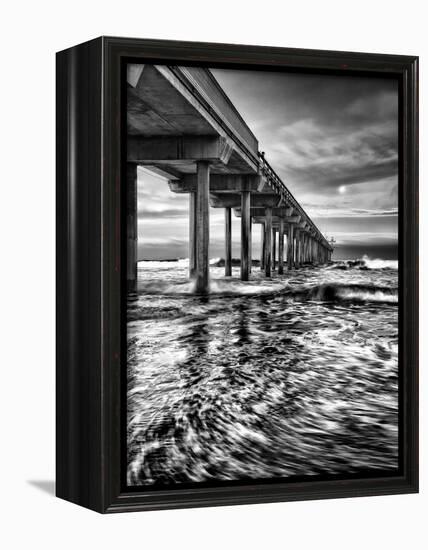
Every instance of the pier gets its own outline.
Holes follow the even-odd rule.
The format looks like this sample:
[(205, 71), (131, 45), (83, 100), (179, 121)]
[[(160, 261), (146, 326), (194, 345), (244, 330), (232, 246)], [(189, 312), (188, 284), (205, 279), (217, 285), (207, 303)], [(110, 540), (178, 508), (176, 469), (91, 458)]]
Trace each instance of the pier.
[(333, 248), (259, 150), (258, 141), (209, 70), (203, 68), (130, 64), (127, 71), (127, 280), (129, 290), (135, 291), (137, 281), (137, 166), (140, 165), (166, 178), (171, 192), (189, 194), (189, 276), (196, 280), (196, 292), (203, 294), (209, 292), (209, 207), (225, 209), (225, 276), (232, 274), (232, 214), (241, 219), (241, 244), (240, 278), (245, 281), (251, 278), (251, 237), (256, 223), (261, 227), (261, 250), (260, 267), (269, 278), (275, 270), (280, 276), (286, 270), (298, 269), (304, 265), (320, 265), (330, 261)]

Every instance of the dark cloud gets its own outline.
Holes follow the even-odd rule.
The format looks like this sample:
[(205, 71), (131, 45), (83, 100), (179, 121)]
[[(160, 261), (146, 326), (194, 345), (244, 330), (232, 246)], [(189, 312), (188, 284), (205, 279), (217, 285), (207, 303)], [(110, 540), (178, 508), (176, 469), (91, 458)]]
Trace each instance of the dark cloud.
[[(374, 236), (387, 233), (394, 235), (397, 229), (398, 219), (396, 215), (387, 215), (375, 216), (371, 215), (347, 216), (335, 216), (333, 211), (332, 213), (328, 218), (328, 225), (331, 231), (335, 231), (344, 233), (361, 234), (369, 232)], [(313, 219), (315, 223), (325, 224), (325, 220), (315, 217)]]
[(398, 97), (397, 80), (338, 76), (243, 72), (221, 70), (213, 72), (256, 134), (271, 163), (297, 193), (302, 185), (305, 191), (312, 189), (320, 193), (330, 193), (329, 188), (379, 180), (397, 175), (398, 152)]
[(354, 213), (358, 215), (375, 216), (397, 216), (398, 214), (398, 209), (394, 209), (383, 211), (377, 211), (361, 209), (352, 209), (351, 211)]
[[(396, 176), (398, 168), (397, 160), (370, 162), (355, 166), (345, 166), (347, 160), (339, 158), (337, 161), (333, 161), (327, 166), (312, 166), (308, 163), (307, 167), (287, 167), (282, 170), (287, 174), (285, 181), (289, 182), (290, 189), (302, 190), (306, 191), (310, 190), (314, 190), (321, 195), (329, 195), (332, 188), (336, 189), (341, 186), (354, 185), (373, 181), (377, 181)], [(295, 184), (297, 180), (301, 184)]]
[(394, 119), (397, 107), (397, 96), (398, 82), (393, 79), (369, 78), (346, 76), (308, 75), (278, 72), (269, 72), (213, 70), (215, 76), (251, 127), (255, 126), (257, 136), (260, 140), (264, 137), (259, 135), (259, 129), (264, 126), (268, 127), (274, 122), (277, 127), (283, 123), (291, 124), (304, 119), (315, 119), (319, 125), (335, 129), (346, 128), (350, 130), (381, 121)]
[(398, 247), (397, 243), (389, 244), (373, 244), (364, 243), (360, 244), (348, 244), (336, 245), (334, 253), (334, 258), (339, 260), (342, 259), (346, 259), (361, 258), (366, 255), (371, 259), (375, 259), (380, 258), (386, 260), (396, 260), (398, 257)]
[(147, 208), (145, 209), (139, 210), (138, 215), (138, 220), (156, 219), (163, 220), (161, 219), (182, 218), (188, 218), (188, 211), (186, 208), (182, 209), (175, 209), (169, 208), (171, 209), (166, 208), (162, 210), (152, 210)]

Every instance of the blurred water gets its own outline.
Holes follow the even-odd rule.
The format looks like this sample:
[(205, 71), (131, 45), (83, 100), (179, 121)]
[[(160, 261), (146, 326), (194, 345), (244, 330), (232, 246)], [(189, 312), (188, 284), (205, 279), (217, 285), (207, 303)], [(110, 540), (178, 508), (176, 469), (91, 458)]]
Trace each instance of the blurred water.
[(139, 295), (128, 301), (128, 485), (141, 485), (272, 478), (316, 474), (344, 474), (397, 468), (398, 446), (398, 364), (397, 262), (366, 261), (343, 262), (320, 268), (306, 268), (267, 279), (254, 267), (251, 282), (239, 282), (239, 269), (233, 269), (232, 278), (223, 278), (224, 268), (211, 267), (211, 294), (206, 297), (193, 295), (193, 282), (187, 280), (187, 262), (139, 262)]

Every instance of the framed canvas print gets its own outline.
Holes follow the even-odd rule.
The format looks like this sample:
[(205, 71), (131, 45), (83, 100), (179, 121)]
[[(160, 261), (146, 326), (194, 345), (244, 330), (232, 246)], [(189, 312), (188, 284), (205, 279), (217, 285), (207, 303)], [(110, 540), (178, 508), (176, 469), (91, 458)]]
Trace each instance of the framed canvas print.
[(417, 184), (418, 172), (417, 57), (102, 37), (57, 53), (57, 496), (100, 512), (107, 512), (405, 493), (418, 491), (417, 338), (418, 286)]

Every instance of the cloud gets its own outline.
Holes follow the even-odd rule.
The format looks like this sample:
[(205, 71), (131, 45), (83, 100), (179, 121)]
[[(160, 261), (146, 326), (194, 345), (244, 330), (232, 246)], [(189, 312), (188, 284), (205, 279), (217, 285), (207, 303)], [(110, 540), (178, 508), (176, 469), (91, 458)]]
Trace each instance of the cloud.
[(187, 239), (180, 238), (162, 237), (151, 237), (153, 236), (148, 237), (143, 234), (139, 239), (139, 244), (145, 245), (146, 244), (156, 245), (171, 246), (180, 245), (184, 245), (188, 246), (188, 242)]
[(357, 129), (341, 129), (340, 133), (336, 128), (325, 127), (314, 119), (298, 121), (280, 130), (271, 147), (272, 162), (291, 189), (317, 190), (318, 194), (326, 194), (339, 187), (375, 181), (396, 176), (398, 172), (397, 136), (395, 127), (389, 122), (382, 124), (367, 126)]
[(398, 208), (374, 210), (376, 209), (369, 209), (347, 208), (345, 207), (341, 208), (336, 206), (332, 208), (328, 206), (321, 206), (314, 204), (303, 203), (303, 205), (306, 210), (311, 212), (312, 217), (316, 218), (323, 217), (329, 218), (336, 217), (348, 218), (349, 217), (371, 217), (398, 216)]
[(185, 208), (176, 209), (168, 208), (156, 209), (152, 209), (146, 208), (138, 212), (138, 219), (143, 221), (150, 219), (165, 221), (165, 219), (180, 218), (188, 218), (188, 210)]
[(349, 232), (335, 232), (335, 235), (336, 245), (358, 244), (362, 245), (366, 244), (371, 246), (377, 244), (381, 245), (386, 244), (393, 244), (397, 242), (397, 237), (396, 233), (392, 232), (378, 232), (374, 235), (373, 232), (366, 232), (362, 231), (357, 233)]
[(354, 215), (359, 216), (398, 216), (398, 210), (397, 208), (395, 209), (388, 210), (382, 211), (371, 210), (357, 209), (352, 209), (351, 211)]
[(256, 134), (269, 161), (294, 193), (316, 191), (318, 195), (328, 195), (340, 186), (347, 186), (396, 177), (398, 172), (398, 103), (397, 80), (386, 79), (283, 73), (261, 73), (245, 71), (215, 70), (215, 74), (250, 126), (257, 130)]

